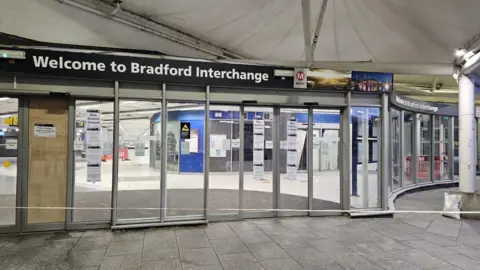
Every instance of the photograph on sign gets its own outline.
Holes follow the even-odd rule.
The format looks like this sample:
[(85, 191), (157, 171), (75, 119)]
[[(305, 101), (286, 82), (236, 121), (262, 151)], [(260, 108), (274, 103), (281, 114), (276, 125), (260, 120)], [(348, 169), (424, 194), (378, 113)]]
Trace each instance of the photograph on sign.
[(373, 92), (388, 92), (392, 89), (393, 85), (393, 74), (391, 73), (372, 72), (352, 71), (350, 84), (348, 89), (352, 91)]
[(307, 88), (315, 89), (338, 90), (343, 90), (348, 91), (348, 85), (351, 78), (351, 71), (344, 71), (324, 69), (319, 69), (315, 68), (309, 70), (307, 75)]

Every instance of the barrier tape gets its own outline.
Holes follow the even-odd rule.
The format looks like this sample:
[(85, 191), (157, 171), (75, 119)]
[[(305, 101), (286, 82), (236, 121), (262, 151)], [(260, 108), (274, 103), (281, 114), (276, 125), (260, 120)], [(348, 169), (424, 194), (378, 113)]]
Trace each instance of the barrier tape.
[(274, 209), (252, 208), (242, 208), (244, 209), (236, 208), (131, 208), (119, 207), (115, 208), (109, 207), (22, 207), (4, 206), (0, 206), (0, 209), (26, 209), (49, 210), (114, 210), (112, 209), (121, 210), (167, 210), (200, 211), (248, 211), (280, 212), (303, 212), (336, 213), (369, 213), (376, 214), (386, 213), (384, 214), (393, 213), (404, 213), (427, 214), (480, 214), (480, 211), (444, 211), (422, 210), (379, 210), (357, 209), (346, 210), (334, 209), (315, 210), (301, 209)]

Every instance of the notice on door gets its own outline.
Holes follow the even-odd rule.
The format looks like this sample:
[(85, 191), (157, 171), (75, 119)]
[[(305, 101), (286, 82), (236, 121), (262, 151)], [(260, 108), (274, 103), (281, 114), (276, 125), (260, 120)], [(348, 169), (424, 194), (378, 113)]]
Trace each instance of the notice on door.
[(34, 124), (34, 136), (37, 137), (48, 137), (52, 138), (56, 137), (56, 126), (53, 124)]
[(190, 122), (181, 122), (180, 125), (180, 138), (183, 139), (190, 139)]

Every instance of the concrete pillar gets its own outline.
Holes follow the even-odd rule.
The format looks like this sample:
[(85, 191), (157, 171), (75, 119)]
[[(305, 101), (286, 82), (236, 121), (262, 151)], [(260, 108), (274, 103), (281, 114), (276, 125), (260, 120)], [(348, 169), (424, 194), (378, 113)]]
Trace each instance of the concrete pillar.
[(459, 158), (459, 177), (460, 181), (459, 186), (461, 192), (471, 193), (476, 191), (476, 139), (475, 102), (475, 87), (473, 79), (468, 76), (460, 75), (459, 80)]

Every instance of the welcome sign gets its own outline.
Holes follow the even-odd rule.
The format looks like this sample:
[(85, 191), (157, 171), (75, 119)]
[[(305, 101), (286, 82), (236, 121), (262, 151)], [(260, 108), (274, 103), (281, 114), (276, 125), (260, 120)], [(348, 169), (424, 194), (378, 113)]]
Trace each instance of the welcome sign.
[(21, 73), (33, 75), (44, 75), (58, 77), (63, 77), (129, 81), (146, 81), (164, 83), (193, 84), (227, 86), (280, 88), (292, 88), (293, 78), (274, 76), (275, 67), (230, 64), (202, 61), (187, 61), (164, 59), (100, 54), (42, 50), (26, 50), (26, 60), (17, 60), (2, 64), (0, 72), (15, 73)]

